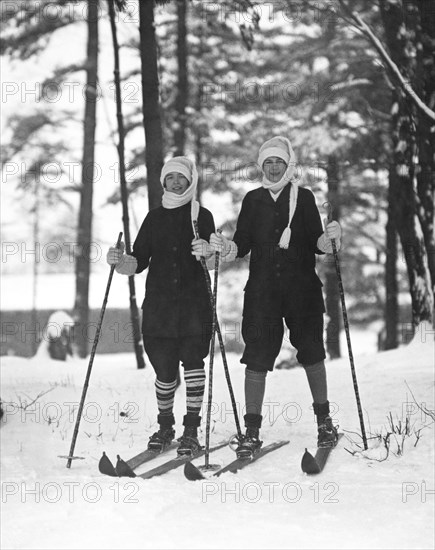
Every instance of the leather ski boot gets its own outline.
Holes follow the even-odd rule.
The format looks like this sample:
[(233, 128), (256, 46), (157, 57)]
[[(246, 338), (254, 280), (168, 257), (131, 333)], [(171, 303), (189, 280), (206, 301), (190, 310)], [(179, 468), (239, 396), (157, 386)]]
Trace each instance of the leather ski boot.
[(333, 447), (337, 444), (338, 438), (338, 428), (333, 425), (332, 419), (329, 414), (330, 412), (329, 401), (321, 404), (313, 403), (314, 412), (317, 418), (318, 432), (318, 447)]
[(201, 446), (198, 439), (197, 434), (197, 426), (185, 426), (183, 435), (179, 440), (180, 444), (177, 450), (177, 456), (195, 456), (201, 450)]
[(148, 449), (157, 452), (161, 452), (167, 448), (172, 442), (175, 436), (175, 430), (171, 427), (160, 427), (158, 431), (156, 432), (149, 438)]
[(249, 413), (244, 416), (246, 432), (236, 449), (237, 458), (244, 459), (250, 459), (259, 451), (263, 442), (259, 438), (259, 432), (262, 421), (262, 416), (257, 414)]
[(318, 425), (318, 447), (333, 447), (337, 444), (338, 438), (338, 428), (333, 425), (332, 419), (329, 415), (324, 417)]

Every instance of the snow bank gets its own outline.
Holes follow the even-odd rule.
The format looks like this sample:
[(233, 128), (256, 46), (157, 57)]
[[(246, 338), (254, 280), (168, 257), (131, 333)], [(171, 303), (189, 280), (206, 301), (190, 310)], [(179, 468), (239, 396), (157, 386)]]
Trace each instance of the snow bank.
[[(264, 548), (309, 549), (332, 548), (363, 549), (433, 548), (434, 527), (434, 422), (421, 409), (434, 410), (434, 342), (424, 326), (408, 347), (361, 357), (355, 361), (367, 432), (371, 436), (385, 430), (390, 412), (394, 419), (408, 415), (422, 434), (416, 446), (413, 438), (407, 438), (402, 456), (391, 452), (386, 461), (380, 439), (370, 439), (369, 453), (357, 452), (360, 444), (359, 423), (349, 365), (346, 358), (328, 363), (328, 377), (335, 418), (345, 436), (321, 475), (309, 478), (300, 472), (300, 461), (305, 447), (314, 448), (316, 433), (308, 386), (303, 369), (279, 370), (269, 375), (265, 398), (263, 436), (265, 444), (276, 439), (289, 439), (291, 444), (240, 472), (201, 482), (187, 482), (181, 470), (150, 480), (101, 477), (96, 466), (104, 450), (114, 462), (117, 452), (126, 459), (143, 449), (155, 427), (154, 375), (151, 369), (136, 370), (133, 354), (96, 355), (75, 454), (84, 458), (73, 462), (71, 470), (60, 456), (68, 453), (88, 361), (73, 359), (65, 363), (37, 357), (29, 360), (11, 357), (2, 358), (1, 375), (5, 412), (1, 429), (2, 515), (2, 548), (16, 549)], [(235, 429), (221, 361), (217, 361), (215, 369), (212, 443), (231, 437)], [(243, 398), (243, 368), (237, 355), (229, 354), (228, 359), (237, 401)], [(176, 393), (177, 434), (181, 432), (181, 420), (184, 413), (184, 383)], [(234, 455), (227, 447), (212, 456), (212, 462), (224, 463)]]

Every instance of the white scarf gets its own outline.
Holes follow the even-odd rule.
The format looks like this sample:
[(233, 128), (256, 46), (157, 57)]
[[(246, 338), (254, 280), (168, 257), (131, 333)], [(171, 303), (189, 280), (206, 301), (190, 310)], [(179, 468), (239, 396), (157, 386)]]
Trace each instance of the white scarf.
[[(270, 182), (263, 173), (262, 187), (273, 192), (279, 192), (288, 184), (290, 184), (289, 205), (289, 218), (288, 223), (281, 236), (279, 243), (280, 248), (288, 249), (291, 236), (291, 231), (290, 227), (295, 210), (296, 210), (298, 194), (298, 185), (296, 180), (291, 181), (295, 172), (296, 166), (296, 159), (292, 148), (290, 142), (287, 138), (282, 137), (281, 139), (287, 143), (289, 159), (287, 163), (288, 165), (284, 174), (278, 182)], [(278, 148), (271, 148), (269, 149), (265, 149), (260, 153), (259, 160), (260, 167), (262, 168), (265, 159), (271, 156), (277, 156), (283, 159), (283, 155)]]

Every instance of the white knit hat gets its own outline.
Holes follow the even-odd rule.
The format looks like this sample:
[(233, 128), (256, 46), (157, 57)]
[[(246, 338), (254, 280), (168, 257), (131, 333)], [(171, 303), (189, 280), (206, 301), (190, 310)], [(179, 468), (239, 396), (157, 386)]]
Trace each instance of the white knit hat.
[(174, 157), (166, 162), (163, 167), (161, 172), (160, 181), (163, 186), (165, 178), (170, 172), (175, 172), (180, 173), (185, 176), (188, 181), (192, 184), (192, 175), (194, 164), (189, 158), (182, 156), (177, 156), (179, 157)]
[(163, 208), (171, 209), (179, 207), (191, 202), (191, 216), (193, 232), (196, 236), (196, 231), (195, 224), (197, 221), (199, 213), (199, 203), (195, 198), (197, 189), (198, 175), (195, 163), (187, 157), (183, 156), (178, 156), (171, 159), (166, 162), (162, 169), (160, 179), (161, 184), (164, 185), (165, 177), (170, 173), (174, 172), (181, 173), (191, 183), (183, 194), (179, 195), (169, 192), (165, 188), (163, 193), (162, 204)]
[[(260, 147), (258, 159), (258, 163), (262, 169), (266, 159), (270, 157), (277, 157), (282, 159), (287, 165), (286, 171), (282, 177), (278, 182), (270, 182), (264, 174), (262, 184), (264, 188), (272, 191), (277, 192), (284, 188), (292, 179), (296, 169), (296, 156), (288, 139), (282, 136), (277, 136), (268, 140)], [(290, 185), (289, 204), (289, 221), (280, 238), (279, 245), (281, 248), (288, 249), (291, 236), (291, 231), (290, 227), (293, 216), (296, 209), (298, 194), (298, 186), (297, 181), (293, 180)]]
[(290, 142), (287, 138), (281, 136), (277, 136), (268, 140), (260, 147), (258, 159), (258, 163), (262, 169), (264, 162), (268, 157), (280, 157), (288, 165), (293, 167), (293, 172), (296, 164), (296, 157)]

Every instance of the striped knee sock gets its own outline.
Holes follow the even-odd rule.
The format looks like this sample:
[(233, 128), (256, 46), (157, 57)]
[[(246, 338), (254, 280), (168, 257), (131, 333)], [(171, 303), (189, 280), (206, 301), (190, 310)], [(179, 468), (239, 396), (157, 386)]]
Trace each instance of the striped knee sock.
[(167, 383), (156, 379), (155, 384), (155, 388), (157, 400), (159, 415), (164, 416), (172, 416), (173, 412), (174, 397), (176, 388), (177, 381), (175, 380), (172, 382)]
[(205, 387), (206, 374), (204, 369), (196, 369), (192, 370), (185, 370), (184, 375), (186, 386), (186, 395), (187, 415), (199, 415), (202, 406)]

